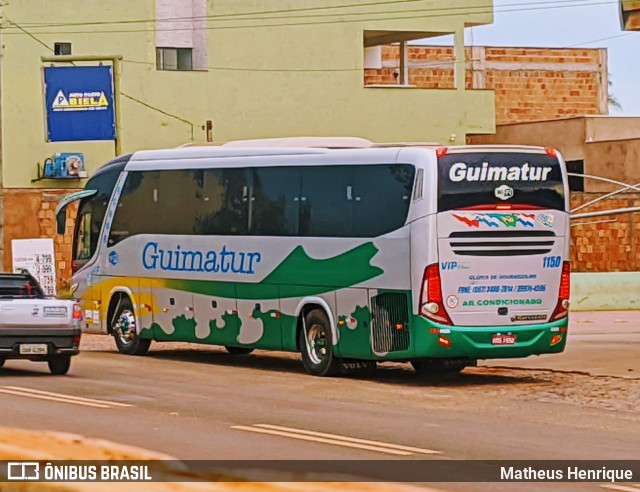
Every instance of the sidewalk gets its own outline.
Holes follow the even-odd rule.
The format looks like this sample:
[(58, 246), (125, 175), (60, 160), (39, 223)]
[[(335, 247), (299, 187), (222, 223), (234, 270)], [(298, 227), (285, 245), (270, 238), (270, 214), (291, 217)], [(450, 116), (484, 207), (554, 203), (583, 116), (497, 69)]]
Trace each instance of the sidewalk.
[(640, 310), (630, 310), (628, 311), (576, 311), (570, 313), (570, 330), (580, 330), (581, 334), (594, 331), (602, 331), (612, 327), (624, 326), (628, 328), (635, 328), (640, 334)]
[(597, 376), (609, 376), (640, 379), (640, 311), (600, 311), (596, 312), (571, 312), (567, 345), (564, 353), (535, 356), (523, 359), (498, 359), (479, 362), (484, 366), (498, 366), (584, 372)]

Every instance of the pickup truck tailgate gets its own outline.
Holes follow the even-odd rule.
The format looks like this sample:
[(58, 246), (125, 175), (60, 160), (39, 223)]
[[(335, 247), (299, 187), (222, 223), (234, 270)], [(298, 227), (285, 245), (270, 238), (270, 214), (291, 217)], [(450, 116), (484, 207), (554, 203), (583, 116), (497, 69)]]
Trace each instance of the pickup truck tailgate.
[(73, 303), (69, 301), (62, 301), (35, 299), (13, 299), (11, 300), (0, 300), (0, 328), (34, 328), (38, 327), (47, 328), (68, 327), (72, 324), (73, 308)]

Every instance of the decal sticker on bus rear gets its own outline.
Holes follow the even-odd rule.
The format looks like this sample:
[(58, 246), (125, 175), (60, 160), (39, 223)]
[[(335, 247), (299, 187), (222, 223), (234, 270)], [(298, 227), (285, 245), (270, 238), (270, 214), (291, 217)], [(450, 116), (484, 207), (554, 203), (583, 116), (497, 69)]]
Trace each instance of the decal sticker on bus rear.
[(553, 227), (553, 216), (549, 214), (517, 213), (454, 213), (453, 216), (460, 222), (464, 224), (468, 227), (477, 228), (482, 224), (493, 228), (522, 226), (526, 228), (531, 228), (537, 225), (548, 227)]

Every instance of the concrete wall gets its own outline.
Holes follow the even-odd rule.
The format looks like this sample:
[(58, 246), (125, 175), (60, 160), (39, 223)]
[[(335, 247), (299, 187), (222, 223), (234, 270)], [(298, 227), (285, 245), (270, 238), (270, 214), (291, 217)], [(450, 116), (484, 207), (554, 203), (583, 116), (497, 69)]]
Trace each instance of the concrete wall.
[(595, 311), (640, 309), (640, 272), (622, 272), (618, 273), (575, 273), (571, 275), (571, 311)]

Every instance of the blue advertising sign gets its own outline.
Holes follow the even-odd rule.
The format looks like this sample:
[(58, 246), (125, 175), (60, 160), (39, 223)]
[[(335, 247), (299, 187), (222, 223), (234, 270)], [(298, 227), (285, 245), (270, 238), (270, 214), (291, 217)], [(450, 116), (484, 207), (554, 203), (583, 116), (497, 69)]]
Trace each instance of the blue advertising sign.
[(51, 142), (99, 140), (112, 140), (116, 139), (113, 81), (112, 66), (74, 66), (72, 67), (44, 67), (44, 74), (47, 132), (47, 140)]

